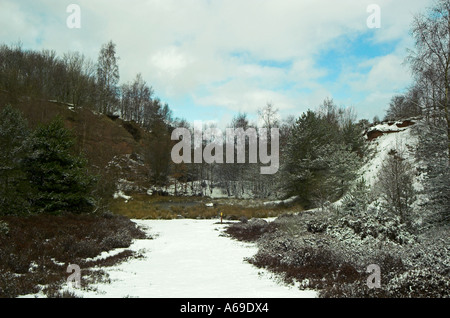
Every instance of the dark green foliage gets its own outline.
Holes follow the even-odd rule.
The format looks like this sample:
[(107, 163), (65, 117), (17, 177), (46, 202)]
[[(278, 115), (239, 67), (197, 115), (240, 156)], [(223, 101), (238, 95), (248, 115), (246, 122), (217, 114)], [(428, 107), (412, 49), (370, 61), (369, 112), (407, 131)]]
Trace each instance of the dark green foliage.
[(0, 146), (1, 150), (0, 155), (0, 215), (26, 212), (29, 208), (24, 197), (27, 191), (29, 190), (25, 179), (25, 175), (21, 168), (22, 163), (22, 159), (27, 150), (24, 141), (28, 136), (28, 130), (27, 123), (20, 112), (10, 106), (6, 106), (0, 114)]
[(301, 197), (304, 202), (311, 198), (311, 192), (317, 178), (319, 171), (324, 169), (317, 160), (319, 157), (318, 151), (320, 146), (328, 143), (328, 138), (333, 137), (325, 131), (326, 125), (323, 125), (318, 115), (312, 111), (308, 111), (299, 118), (294, 126), (288, 145), (288, 149), (285, 162), (284, 171), (288, 177), (286, 186), (293, 192)]
[(360, 127), (347, 118), (344, 110), (337, 110), (331, 101), (326, 101), (327, 107), (327, 113), (314, 112), (310, 110), (299, 118), (294, 125), (289, 138), (286, 151), (283, 160), (284, 164), (283, 168), (285, 187), (290, 195), (298, 195), (305, 207), (324, 205), (325, 202), (337, 199), (343, 195), (351, 182), (355, 179), (357, 170), (360, 165), (360, 157), (364, 152), (364, 142)]
[(78, 213), (91, 211), (93, 199), (89, 196), (95, 179), (86, 172), (86, 160), (80, 156), (73, 155), (71, 152), (75, 143), (74, 136), (65, 128), (62, 120), (58, 118), (46, 125), (42, 125), (33, 132), (29, 132), (27, 124), (20, 112), (7, 105), (0, 114), (0, 146), (2, 150), (0, 157), (0, 215), (14, 215), (34, 213), (59, 213), (65, 211)]
[(34, 190), (31, 197), (35, 211), (39, 213), (59, 213), (62, 211), (68, 211), (80, 213), (89, 211), (92, 207), (93, 203), (93, 199), (89, 195), (92, 189), (94, 182), (94, 178), (88, 174), (85, 168), (86, 164), (86, 160), (80, 156), (73, 155), (71, 152), (74, 145), (74, 138), (71, 134), (65, 127), (61, 119), (57, 118), (46, 125), (41, 125), (30, 137), (28, 141), (29, 153), (24, 160), (24, 169), (28, 179), (32, 185)]
[(365, 140), (362, 136), (362, 133), (365, 129), (367, 124), (363, 121), (356, 123), (350, 122), (346, 123), (341, 129), (342, 139), (343, 143), (348, 146), (351, 151), (357, 153), (361, 157), (363, 157), (367, 149), (367, 145)]

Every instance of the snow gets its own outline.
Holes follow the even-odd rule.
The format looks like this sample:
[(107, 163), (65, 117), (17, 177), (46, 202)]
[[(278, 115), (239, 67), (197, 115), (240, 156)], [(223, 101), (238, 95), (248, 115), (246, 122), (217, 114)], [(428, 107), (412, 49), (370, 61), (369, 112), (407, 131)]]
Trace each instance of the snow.
[[(384, 161), (387, 157), (389, 151), (398, 147), (403, 150), (407, 160), (412, 161), (414, 155), (408, 151), (408, 146), (413, 146), (417, 140), (411, 135), (411, 129), (408, 127), (403, 129), (396, 128), (394, 133), (385, 134), (371, 141), (371, 147), (375, 149), (375, 156), (366, 164), (361, 168), (361, 175), (367, 183), (368, 185), (372, 186), (376, 183), (381, 168)], [(373, 127), (373, 129), (384, 131), (392, 130), (392, 126), (388, 126), (387, 124), (381, 124)]]
[(76, 294), (85, 298), (112, 298), (133, 297), (156, 298), (312, 298), (317, 297), (316, 291), (302, 291), (296, 286), (286, 285), (276, 279), (275, 275), (263, 269), (259, 269), (245, 261), (245, 257), (251, 257), (258, 251), (255, 244), (240, 242), (222, 235), (224, 230), (227, 225), (218, 223), (218, 220), (197, 220), (183, 219), (181, 220), (133, 220), (154, 238), (150, 240), (136, 240), (129, 249), (142, 253), (145, 258), (136, 258), (112, 267), (103, 268), (110, 276), (111, 283), (100, 284), (93, 286), (95, 290), (75, 289), (70, 290)]
[[(411, 134), (411, 127), (398, 128), (396, 125), (390, 125), (386, 123), (382, 123), (374, 126), (369, 130), (374, 130), (391, 133), (386, 133), (370, 141), (369, 150), (373, 156), (363, 165), (359, 171), (359, 179), (363, 179), (370, 188), (374, 188), (378, 180), (382, 166), (387, 157), (389, 152), (393, 149), (398, 149), (402, 151), (402, 155), (412, 164), (414, 163), (414, 153), (408, 149), (414, 149), (418, 138)], [(414, 180), (414, 185), (415, 189), (420, 190), (421, 185), (420, 180), (416, 177)], [(332, 204), (335, 208), (341, 206), (344, 197)]]
[(265, 207), (266, 206), (271, 205), (290, 204), (294, 202), (294, 201), (298, 199), (298, 196), (293, 196), (289, 198), (284, 200), (279, 200), (264, 202)]
[[(157, 191), (163, 191), (172, 196), (195, 196), (201, 193), (205, 197), (212, 199), (217, 199), (230, 198), (230, 197), (225, 186), (207, 179), (185, 182), (181, 182), (177, 181), (176, 184), (174, 179), (169, 179), (171, 184), (164, 187), (153, 187), (147, 190), (147, 194), (150, 195)], [(231, 197), (243, 199), (255, 199), (259, 193), (254, 193), (252, 190), (251, 182), (230, 181), (231, 187), (241, 188), (244, 183), (244, 192), (237, 195), (232, 191), (233, 193)]]
[(397, 124), (401, 124), (401, 122), (396, 122), (396, 123), (389, 125), (391, 124), (385, 123), (379, 124), (372, 127), (367, 131), (369, 132), (374, 131), (374, 130), (382, 132), (399, 132), (408, 129), (407, 127), (403, 127), (401, 128), (397, 126)]
[(127, 202), (133, 198), (130, 196), (125, 195), (125, 193), (121, 190), (119, 190), (113, 195), (114, 199), (118, 199), (119, 197), (125, 199), (126, 201)]

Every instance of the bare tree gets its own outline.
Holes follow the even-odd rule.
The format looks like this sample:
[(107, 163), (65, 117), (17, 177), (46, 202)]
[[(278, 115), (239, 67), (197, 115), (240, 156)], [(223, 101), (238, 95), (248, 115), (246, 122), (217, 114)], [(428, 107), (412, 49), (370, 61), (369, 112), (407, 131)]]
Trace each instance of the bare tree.
[(93, 81), (90, 80), (94, 78), (94, 63), (78, 52), (70, 52), (63, 55), (62, 62), (66, 68), (67, 76), (65, 86), (66, 84), (66, 89), (63, 101), (69, 101), (76, 106), (80, 106), (84, 104), (88, 101), (91, 94), (92, 93)]
[(147, 128), (149, 122), (152, 115), (152, 112), (150, 108), (152, 108), (152, 102), (153, 90), (147, 84), (143, 79), (140, 73), (136, 77), (134, 82), (122, 85), (121, 90), (122, 95), (121, 106), (121, 114), (122, 118), (128, 120), (132, 120)]
[(449, 90), (450, 86), (450, 0), (436, 0), (435, 4), (424, 14), (420, 14), (414, 17), (412, 28), (412, 33), (415, 40), (415, 50), (411, 50), (407, 59), (410, 63), (414, 74), (421, 83), (426, 83), (430, 88), (431, 96), (427, 96), (432, 99), (426, 101), (426, 108), (434, 107), (437, 113), (433, 114), (433, 117), (437, 116), (445, 121), (447, 129), (448, 157), (450, 162), (450, 120), (449, 116), (450, 92)]
[(405, 94), (397, 95), (393, 96), (389, 105), (389, 107), (386, 113), (385, 120), (399, 120), (417, 116), (421, 115), (422, 111), (420, 105), (420, 101), (422, 94), (421, 90), (417, 86), (412, 86)]
[(401, 223), (409, 225), (410, 223), (411, 205), (415, 198), (415, 191), (413, 187), (413, 174), (411, 165), (408, 163), (404, 157), (404, 152), (399, 145), (396, 149), (392, 149), (385, 160), (381, 169), (378, 186), (386, 203), (386, 209), (399, 217)]
[(259, 115), (261, 122), (262, 120), (262, 126), (270, 130), (272, 128), (277, 127), (279, 126), (278, 111), (277, 107), (276, 109), (272, 103), (267, 103), (265, 107), (258, 110), (258, 117)]
[(115, 111), (115, 107), (117, 103), (118, 89), (117, 85), (119, 81), (120, 75), (119, 76), (118, 58), (116, 55), (116, 45), (111, 41), (102, 46), (98, 59), (97, 70), (97, 79), (99, 87), (100, 109), (101, 113), (111, 113)]

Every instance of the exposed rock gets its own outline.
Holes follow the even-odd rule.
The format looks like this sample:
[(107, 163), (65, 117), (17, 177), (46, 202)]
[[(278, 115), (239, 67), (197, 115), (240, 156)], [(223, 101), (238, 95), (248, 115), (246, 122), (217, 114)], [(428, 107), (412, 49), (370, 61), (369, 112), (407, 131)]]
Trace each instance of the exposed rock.
[(371, 141), (385, 134), (392, 133), (397, 133), (404, 130), (408, 127), (414, 125), (415, 123), (416, 122), (411, 119), (406, 120), (394, 122), (393, 121), (385, 122), (381, 124), (373, 126), (367, 130), (366, 134), (368, 141)]

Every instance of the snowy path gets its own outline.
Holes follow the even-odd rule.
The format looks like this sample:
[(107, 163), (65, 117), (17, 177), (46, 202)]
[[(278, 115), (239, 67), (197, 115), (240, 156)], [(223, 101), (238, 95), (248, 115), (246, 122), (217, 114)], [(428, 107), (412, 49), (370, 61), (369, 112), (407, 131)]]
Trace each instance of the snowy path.
[(244, 261), (244, 257), (249, 257), (255, 254), (257, 250), (255, 245), (236, 241), (220, 235), (226, 225), (216, 224), (217, 220), (174, 220), (170, 221), (148, 220), (134, 220), (138, 224), (146, 228), (154, 238), (153, 240), (138, 240), (131, 246), (132, 250), (145, 250), (145, 258), (131, 260), (114, 267), (104, 269), (110, 274), (111, 284), (102, 284), (96, 285), (97, 291), (77, 291), (76, 293), (86, 298), (95, 297), (117, 298), (122, 297), (175, 298), (282, 298), (315, 297), (316, 293), (312, 291), (301, 291), (297, 288), (282, 285), (277, 283), (270, 273), (259, 269)]

